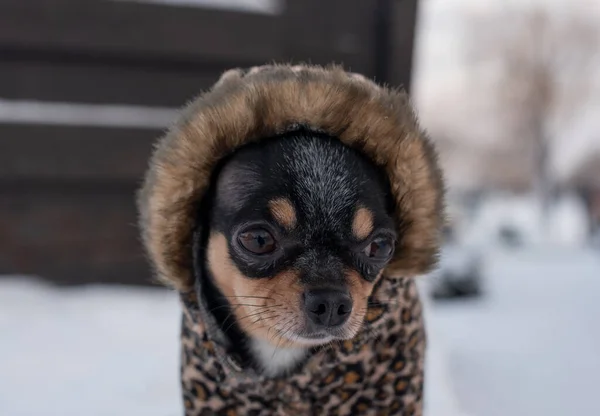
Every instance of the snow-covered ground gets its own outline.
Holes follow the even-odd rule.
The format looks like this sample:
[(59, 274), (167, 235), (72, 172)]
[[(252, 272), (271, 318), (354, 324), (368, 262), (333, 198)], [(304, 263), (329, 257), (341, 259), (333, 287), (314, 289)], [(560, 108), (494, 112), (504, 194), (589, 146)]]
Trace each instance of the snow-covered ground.
[[(178, 337), (180, 308), (175, 294), (161, 289), (92, 286), (85, 288), (58, 289), (24, 277), (4, 278), (0, 278), (0, 416), (127, 416), (143, 414), (147, 416), (173, 416), (183, 414), (178, 385)], [(448, 387), (448, 375), (441, 345), (434, 344), (429, 353), (427, 394), (428, 416), (464, 416), (457, 411), (454, 394)]]
[(161, 289), (139, 289), (92, 287), (81, 289), (54, 289), (23, 278), (8, 279), (2, 278), (0, 282), (0, 416), (117, 416), (136, 415), (157, 416), (176, 416), (184, 414), (179, 399), (178, 372), (178, 354), (179, 306), (173, 294)]
[(487, 296), (478, 301), (438, 303), (431, 306), (429, 325), (443, 341), (447, 364), (459, 405), (471, 416), (538, 416), (600, 415), (600, 402), (596, 396), (600, 383), (600, 252), (595, 253), (546, 248), (535, 252), (522, 252), (498, 253), (491, 256), (487, 269)]
[[(426, 388), (427, 416), (531, 416), (600, 415), (600, 403), (594, 395), (600, 383), (600, 253), (546, 249), (528, 252), (496, 253), (490, 257), (486, 284), (487, 296), (479, 301), (450, 303), (425, 303), (430, 342)], [(178, 352), (179, 306), (172, 292), (148, 288), (91, 287), (74, 289), (56, 289), (22, 277), (0, 279), (0, 416), (61, 416), (180, 415), (178, 376)]]

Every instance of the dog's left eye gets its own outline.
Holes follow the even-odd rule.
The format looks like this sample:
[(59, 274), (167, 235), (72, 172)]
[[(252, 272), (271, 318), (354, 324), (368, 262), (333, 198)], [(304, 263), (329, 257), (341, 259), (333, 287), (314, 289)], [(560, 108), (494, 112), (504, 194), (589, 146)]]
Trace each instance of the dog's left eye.
[(253, 254), (267, 254), (273, 252), (276, 246), (274, 237), (266, 229), (253, 229), (239, 233), (238, 240), (241, 246)]
[(380, 237), (373, 240), (364, 250), (365, 255), (370, 258), (376, 260), (385, 260), (389, 258), (394, 250), (394, 246), (392, 241), (388, 238)]

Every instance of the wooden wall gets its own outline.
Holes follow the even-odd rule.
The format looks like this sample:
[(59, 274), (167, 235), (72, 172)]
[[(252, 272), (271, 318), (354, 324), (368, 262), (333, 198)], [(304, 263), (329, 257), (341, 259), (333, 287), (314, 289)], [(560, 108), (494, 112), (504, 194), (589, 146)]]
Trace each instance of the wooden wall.
[[(225, 69), (275, 61), (341, 63), (352, 70), (395, 84), (410, 85), (416, 0), (288, 0), (280, 14), (273, 15), (187, 7), (174, 7), (151, 3), (98, 0), (0, 0), (0, 274), (34, 274), (62, 283), (110, 282), (127, 283), (148, 283), (150, 275), (139, 244), (133, 191), (138, 187), (154, 140), (162, 133), (161, 123), (144, 123), (142, 119), (124, 124), (103, 116), (105, 110), (119, 105), (134, 112), (146, 109), (166, 116), (213, 83)], [(66, 103), (87, 109), (88, 116), (73, 121), (67, 109), (67, 120), (55, 115), (53, 110)], [(36, 102), (45, 105), (38, 115)]]

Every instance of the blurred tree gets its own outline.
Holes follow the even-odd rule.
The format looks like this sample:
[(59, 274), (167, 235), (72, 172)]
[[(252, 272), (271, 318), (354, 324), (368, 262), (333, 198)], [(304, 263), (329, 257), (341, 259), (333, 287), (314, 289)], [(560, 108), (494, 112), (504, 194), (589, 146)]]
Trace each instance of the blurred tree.
[(555, 188), (550, 158), (557, 125), (570, 119), (589, 100), (594, 67), (593, 63), (599, 44), (599, 28), (592, 18), (576, 11), (553, 13), (541, 8), (504, 10), (500, 13), (473, 14), (466, 28), (466, 47), (468, 62), (473, 65), (492, 62), (497, 76), (495, 96), (500, 117), (506, 124), (506, 141), (517, 155), (528, 154), (533, 178), (532, 185), (541, 202), (544, 222)]

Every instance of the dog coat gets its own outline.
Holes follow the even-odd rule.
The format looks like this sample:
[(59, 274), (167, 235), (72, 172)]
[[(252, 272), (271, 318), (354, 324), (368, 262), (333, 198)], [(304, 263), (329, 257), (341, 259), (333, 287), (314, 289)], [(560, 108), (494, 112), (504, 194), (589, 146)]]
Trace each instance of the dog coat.
[[(180, 118), (157, 144), (138, 201), (143, 243), (159, 280), (180, 292), (183, 307), (181, 384), (186, 415), (421, 415), (422, 410), (425, 337), (420, 304), (414, 277), (429, 271), (436, 263), (444, 217), (444, 186), (434, 147), (418, 124), (405, 93), (381, 87), (359, 75), (346, 72), (338, 67), (269, 65), (246, 70), (235, 69), (226, 72), (213, 88), (189, 104)], [(327, 134), (360, 151), (386, 172), (394, 199), (398, 239), (395, 253), (373, 291), (363, 326), (355, 338), (313, 349), (304, 364), (294, 372), (280, 377), (265, 377), (248, 368), (242, 368), (239, 359), (230, 352), (230, 343), (206, 309), (201, 283), (194, 278), (192, 240), (195, 221), (215, 168), (222, 159), (245, 144), (280, 134), (299, 127)]]

